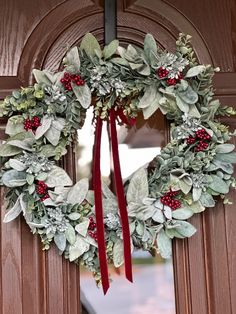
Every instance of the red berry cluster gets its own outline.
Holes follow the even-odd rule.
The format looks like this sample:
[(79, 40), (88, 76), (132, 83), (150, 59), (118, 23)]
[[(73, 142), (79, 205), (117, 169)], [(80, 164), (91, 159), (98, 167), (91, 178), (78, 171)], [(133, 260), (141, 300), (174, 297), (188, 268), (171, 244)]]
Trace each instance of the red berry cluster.
[(37, 116), (35, 116), (31, 119), (28, 118), (24, 120), (24, 128), (27, 132), (29, 130), (36, 131), (37, 128), (41, 125), (40, 120), (41, 119)]
[(60, 79), (62, 80), (60, 80), (66, 90), (71, 91), (72, 91), (72, 87), (71, 82), (73, 82), (77, 85), (80, 86), (85, 84), (85, 81), (80, 77), (82, 76), (74, 74), (70, 74), (66, 72), (65, 71), (63, 78)]
[(41, 196), (41, 201), (43, 201), (48, 198), (49, 198), (48, 189), (48, 187), (46, 183), (42, 181), (38, 181), (37, 183), (37, 187), (36, 190), (37, 194)]
[(89, 217), (89, 221), (90, 219), (88, 230), (89, 230), (88, 233), (96, 242), (97, 240), (97, 233), (95, 229), (96, 229), (96, 223), (94, 221), (93, 217)]
[(204, 151), (209, 145), (210, 144), (206, 141), (210, 141), (211, 139), (211, 137), (203, 128), (196, 131), (195, 132), (195, 136), (189, 136), (186, 141), (188, 145), (193, 145), (191, 144), (197, 143), (197, 145), (195, 147), (195, 151), (197, 152)]
[(157, 69), (156, 72), (160, 79), (162, 79), (166, 77), (169, 73), (169, 72), (166, 68), (162, 67), (161, 67)]
[[(159, 67), (156, 71), (156, 73), (160, 79), (166, 78), (168, 76), (169, 72), (166, 68), (162, 67)], [(178, 78), (167, 78), (166, 82), (168, 86), (175, 85), (182, 79), (183, 79), (183, 75), (181, 71), (178, 76)]]
[(174, 191), (170, 190), (170, 191), (165, 193), (161, 198), (161, 200), (162, 204), (163, 204), (170, 207), (171, 209), (175, 210), (181, 207), (181, 202), (179, 200), (175, 199), (174, 198), (178, 195), (178, 191)]

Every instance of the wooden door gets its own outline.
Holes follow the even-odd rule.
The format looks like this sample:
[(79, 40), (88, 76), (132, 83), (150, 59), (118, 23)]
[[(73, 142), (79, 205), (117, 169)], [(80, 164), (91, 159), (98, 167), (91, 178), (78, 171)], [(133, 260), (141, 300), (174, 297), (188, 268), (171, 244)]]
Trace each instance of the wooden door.
[[(104, 36), (103, 19), (103, 1), (93, 0), (33, 0), (0, 0), (0, 100), (14, 89), (32, 82), (31, 71), (34, 67), (41, 68), (46, 67), (53, 70), (58, 69), (66, 47), (75, 45), (87, 31), (91, 31), (102, 44)], [(145, 33), (151, 32), (163, 48), (172, 49), (179, 32), (191, 34), (198, 59), (203, 63), (211, 63), (221, 67), (221, 73), (217, 74), (215, 81), (217, 95), (224, 104), (232, 105), (236, 104), (235, 44), (236, 6), (235, 0), (191, 0), (118, 0), (117, 35), (121, 42), (142, 43)], [(217, 207), (193, 218), (192, 222), (199, 231), (191, 240), (174, 242), (174, 265), (177, 314), (227, 314), (236, 313), (236, 271), (234, 265), (236, 250), (236, 236), (234, 232), (236, 225), (235, 205), (226, 207), (219, 203)], [(79, 269), (62, 259), (54, 248), (47, 253), (42, 252), (38, 239), (30, 234), (24, 222), (19, 219), (7, 225), (1, 223), (0, 236), (0, 308), (2, 314), (73, 314), (80, 313), (79, 290)], [(71, 149), (64, 161), (64, 166), (73, 178), (75, 171), (75, 160)], [(3, 139), (4, 120), (0, 123), (0, 140)], [(234, 129), (236, 119), (229, 119), (228, 123)], [(232, 193), (231, 197), (236, 205), (236, 196)], [(0, 205), (4, 201), (0, 197)]]

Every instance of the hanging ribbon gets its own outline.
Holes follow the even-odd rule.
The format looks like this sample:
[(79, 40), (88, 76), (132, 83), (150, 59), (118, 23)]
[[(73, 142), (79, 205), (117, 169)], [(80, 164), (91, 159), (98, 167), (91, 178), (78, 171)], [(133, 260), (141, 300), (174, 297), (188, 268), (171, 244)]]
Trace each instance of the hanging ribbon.
[(125, 195), (124, 190), (121, 173), (119, 157), (118, 144), (116, 125), (116, 114), (113, 108), (110, 111), (110, 130), (111, 140), (112, 152), (114, 168), (114, 175), (116, 190), (121, 220), (124, 245), (124, 259), (126, 278), (132, 282), (132, 270), (131, 249), (131, 245), (128, 214), (127, 212)]
[(108, 267), (107, 263), (106, 252), (106, 248), (104, 232), (103, 206), (102, 205), (102, 190), (101, 177), (100, 160), (101, 146), (102, 124), (102, 120), (99, 116), (97, 119), (95, 133), (94, 151), (93, 174), (93, 184), (95, 203), (95, 210), (96, 218), (97, 234), (98, 250), (100, 267), (102, 284), (104, 295), (110, 287), (109, 280)]
[[(112, 152), (114, 168), (114, 176), (117, 196), (122, 226), (122, 230), (124, 245), (124, 260), (126, 277), (129, 281), (133, 282), (132, 275), (131, 243), (128, 214), (126, 206), (126, 202), (120, 167), (118, 144), (116, 125), (116, 118), (118, 115), (124, 124), (129, 124), (129, 121), (122, 112), (115, 112), (113, 108), (110, 111), (109, 118), (111, 141)], [(102, 125), (103, 120), (99, 117), (98, 117), (96, 122), (93, 165), (93, 184), (95, 203), (95, 209), (97, 230), (98, 250), (102, 284), (104, 293), (105, 295), (109, 288), (109, 278), (106, 252), (106, 248), (104, 231), (103, 205), (102, 204), (102, 193), (101, 172), (100, 165), (101, 147)]]

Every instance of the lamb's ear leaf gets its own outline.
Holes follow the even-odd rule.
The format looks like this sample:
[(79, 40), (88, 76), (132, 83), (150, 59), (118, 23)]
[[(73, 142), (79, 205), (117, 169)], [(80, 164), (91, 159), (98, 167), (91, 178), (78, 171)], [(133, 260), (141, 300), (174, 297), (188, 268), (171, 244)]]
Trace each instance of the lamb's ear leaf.
[(13, 207), (5, 214), (3, 221), (5, 223), (7, 223), (13, 220), (17, 217), (19, 216), (22, 211), (22, 209), (20, 199), (23, 196), (21, 195), (20, 195), (17, 200)]
[(167, 259), (171, 257), (172, 253), (172, 243), (171, 239), (167, 236), (164, 230), (162, 230), (158, 233), (157, 238), (158, 251), (163, 258)]
[(104, 57), (105, 60), (110, 58), (111, 56), (115, 54), (119, 45), (119, 41), (118, 40), (114, 40), (112, 41), (108, 44), (108, 45), (104, 47), (103, 53)]
[(89, 56), (94, 57), (96, 54), (96, 50), (100, 53), (101, 53), (101, 49), (99, 44), (96, 38), (91, 33), (87, 33), (83, 38), (81, 42), (80, 49), (85, 51), (85, 53)]
[(147, 173), (145, 169), (144, 168), (140, 168), (132, 177), (129, 184), (127, 194), (127, 201), (128, 203), (132, 202), (137, 203), (142, 203), (142, 200), (147, 197), (148, 197), (149, 187), (148, 189), (148, 184)]
[(49, 78), (45, 72), (37, 69), (33, 69), (33, 72), (32, 70), (35, 79), (37, 83), (43, 83), (47, 85), (52, 85), (52, 81)]

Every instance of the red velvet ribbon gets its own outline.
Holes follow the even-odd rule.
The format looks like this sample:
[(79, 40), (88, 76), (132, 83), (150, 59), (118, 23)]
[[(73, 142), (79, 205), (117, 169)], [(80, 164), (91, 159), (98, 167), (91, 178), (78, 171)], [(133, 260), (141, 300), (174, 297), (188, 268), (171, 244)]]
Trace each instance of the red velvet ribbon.
[(113, 159), (114, 169), (114, 175), (116, 190), (121, 220), (124, 245), (124, 259), (126, 278), (131, 282), (133, 281), (132, 276), (132, 270), (131, 247), (131, 243), (129, 225), (128, 213), (127, 212), (125, 195), (124, 190), (121, 173), (119, 157), (118, 144), (116, 125), (116, 114), (113, 108), (110, 111), (110, 128), (111, 142)]
[(102, 124), (102, 119), (99, 117), (97, 118), (95, 134), (94, 151), (93, 174), (93, 184), (95, 203), (95, 209), (96, 219), (97, 233), (98, 251), (100, 267), (102, 284), (104, 294), (106, 294), (110, 286), (106, 253), (106, 248), (104, 232), (103, 206), (102, 205), (102, 194), (101, 173), (100, 164), (101, 146)]

